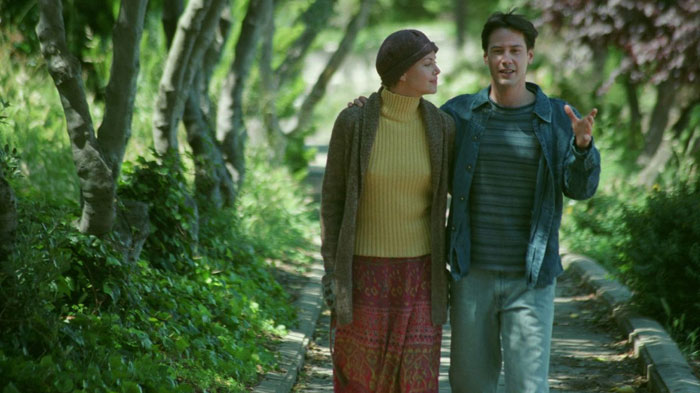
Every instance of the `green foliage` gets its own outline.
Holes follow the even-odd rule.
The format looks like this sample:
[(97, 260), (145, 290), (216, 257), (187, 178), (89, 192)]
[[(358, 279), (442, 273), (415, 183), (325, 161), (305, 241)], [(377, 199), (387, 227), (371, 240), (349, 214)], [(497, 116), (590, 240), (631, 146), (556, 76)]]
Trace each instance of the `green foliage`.
[(309, 260), (309, 256), (299, 252), (304, 244), (308, 244), (316, 234), (317, 218), (307, 192), (299, 184), (305, 173), (298, 174), (298, 178), (291, 177), (286, 167), (273, 167), (267, 162), (265, 150), (252, 151), (247, 164), (248, 171), (242, 193), (237, 200), (239, 216), (238, 226), (245, 232), (251, 235), (249, 242), (257, 252), (279, 259)]
[(148, 206), (151, 231), (141, 257), (157, 267), (183, 273), (190, 272), (195, 265), (194, 259), (198, 237), (198, 230), (197, 226), (198, 216), (195, 202), (190, 196), (179, 162), (173, 157), (161, 157), (162, 161), (150, 160), (140, 157), (135, 164), (125, 163), (121, 180), (122, 184), (117, 193), (123, 198), (146, 201)]
[(697, 291), (700, 286), (700, 180), (694, 184), (682, 184), (675, 188), (655, 191), (648, 196), (645, 206), (641, 209), (629, 209), (625, 211), (623, 219), (628, 236), (620, 247), (621, 254), (620, 269), (623, 279), (637, 295), (636, 299), (642, 307), (656, 315), (664, 315), (667, 308), (673, 316), (680, 316), (686, 313), (685, 324), (690, 329), (700, 328), (700, 300), (697, 295)]
[(4, 148), (0, 148), (0, 177), (5, 177), (11, 179), (20, 177), (21, 173), (19, 169), (19, 157), (16, 148), (10, 148), (9, 144), (5, 144)]
[(610, 272), (623, 282), (633, 291), (635, 303), (642, 312), (666, 323), (666, 327), (690, 354), (699, 352), (697, 335), (700, 331), (700, 302), (697, 296), (697, 289), (700, 285), (700, 178), (665, 189), (655, 186), (651, 193), (639, 188), (619, 187), (583, 202), (570, 202), (565, 223), (562, 227), (562, 236), (568, 247), (591, 256), (607, 267)]
[[(18, 197), (46, 200), (76, 200), (79, 194), (77, 177), (73, 162), (63, 113), (56, 89), (38, 54), (20, 61), (5, 61), (0, 69), (0, 95), (7, 105), (4, 104), (2, 133), (0, 131), (0, 146), (9, 145), (15, 147), (21, 164), (18, 168), (22, 175), (13, 185)], [(11, 29), (6, 36), (4, 32), (0, 34), (0, 58), (7, 59), (13, 58), (11, 43), (5, 40), (13, 35)]]
[[(276, 360), (272, 344), (296, 318), (287, 295), (271, 275), (268, 259), (303, 256), (310, 245), (312, 219), (302, 191), (284, 170), (273, 168), (254, 156), (249, 165), (249, 180), (241, 191), (240, 206), (203, 218), (197, 247), (191, 247), (192, 235), (184, 225), (190, 219), (181, 178), (166, 159), (161, 163), (145, 160), (127, 166), (119, 194), (150, 202), (155, 241), (148, 242), (138, 263), (124, 264), (122, 255), (112, 246), (114, 239), (79, 234), (72, 224), (79, 206), (64, 203), (21, 200), (17, 247), (0, 272), (0, 376), (2, 391), (83, 392), (176, 392), (219, 391), (244, 392), (265, 371), (274, 366)], [(146, 258), (172, 260), (172, 269)], [(172, 217), (165, 219), (168, 208)]]
[[(7, 142), (4, 147), (0, 147), (0, 178), (13, 179), (20, 177), (21, 173), (19, 168), (20, 164), (19, 154), (18, 153), (16, 147), (11, 148)], [(7, 116), (4, 115), (5, 109), (11, 105), (6, 102), (0, 96), (0, 130), (3, 130), (7, 124)]]

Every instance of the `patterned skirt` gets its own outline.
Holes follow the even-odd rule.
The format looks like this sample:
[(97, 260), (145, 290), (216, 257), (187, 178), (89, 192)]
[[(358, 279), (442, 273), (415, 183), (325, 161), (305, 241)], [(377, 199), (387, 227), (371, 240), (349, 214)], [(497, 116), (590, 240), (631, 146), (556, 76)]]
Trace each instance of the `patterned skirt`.
[(442, 327), (433, 325), (431, 319), (430, 296), (430, 255), (414, 258), (383, 258), (355, 256), (353, 262), (353, 322), (336, 330), (333, 356), (335, 361), (334, 388), (335, 393), (437, 393), (442, 332)]

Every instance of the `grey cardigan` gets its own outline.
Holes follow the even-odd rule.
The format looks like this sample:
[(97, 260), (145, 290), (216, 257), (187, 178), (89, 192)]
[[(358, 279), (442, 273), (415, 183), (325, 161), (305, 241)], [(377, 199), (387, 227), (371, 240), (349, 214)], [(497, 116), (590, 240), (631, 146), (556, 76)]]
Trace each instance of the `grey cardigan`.
[[(362, 108), (355, 106), (345, 109), (338, 115), (332, 131), (322, 189), (321, 204), (322, 254), (325, 270), (324, 283), (329, 283), (335, 295), (335, 310), (339, 327), (352, 322), (352, 262), (354, 253), (357, 211), (364, 178), (368, 165), (380, 118), (381, 97), (379, 93), (373, 93)], [(432, 198), (430, 215), (431, 237), (431, 314), (433, 324), (440, 325), (446, 323), (447, 305), (447, 273), (445, 259), (445, 223), (448, 180), (450, 171), (455, 128), (453, 118), (422, 98), (419, 106), (425, 126), (429, 149), (431, 172)]]

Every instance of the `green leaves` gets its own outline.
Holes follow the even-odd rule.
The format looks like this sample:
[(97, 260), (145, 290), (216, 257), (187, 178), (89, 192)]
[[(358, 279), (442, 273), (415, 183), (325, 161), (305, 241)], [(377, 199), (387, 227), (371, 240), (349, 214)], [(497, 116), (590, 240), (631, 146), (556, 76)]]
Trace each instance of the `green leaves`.
[(677, 184), (665, 189), (656, 186), (650, 191), (618, 189), (613, 193), (599, 195), (586, 202), (573, 204), (569, 217), (573, 221), (562, 227), (563, 236), (572, 248), (590, 255), (609, 268), (614, 275), (628, 286), (634, 292), (634, 300), (641, 312), (663, 322), (676, 341), (690, 353), (700, 351), (697, 335), (700, 331), (700, 303), (697, 296), (697, 289), (700, 285), (700, 178), (692, 182)]
[[(154, 212), (154, 225), (161, 233), (146, 244), (140, 259), (132, 264), (124, 262), (110, 239), (80, 234), (71, 224), (75, 207), (26, 201), (20, 203), (19, 247), (0, 276), (0, 309), (14, 318), (0, 324), (0, 392), (28, 391), (165, 392), (221, 391), (242, 392), (258, 378), (258, 373), (274, 368), (275, 360), (270, 344), (295, 323), (295, 314), (288, 296), (273, 277), (269, 261), (275, 258), (304, 258), (316, 226), (302, 192), (287, 173), (255, 160), (249, 167), (262, 181), (248, 183), (241, 191), (245, 205), (204, 218), (199, 237), (194, 237), (184, 223), (193, 218), (181, 194), (165, 196), (160, 188), (172, 187), (176, 179), (184, 193), (188, 184), (155, 163), (142, 160), (128, 171), (121, 191), (132, 196), (147, 197)], [(167, 216), (167, 209), (178, 212), (175, 218)]]

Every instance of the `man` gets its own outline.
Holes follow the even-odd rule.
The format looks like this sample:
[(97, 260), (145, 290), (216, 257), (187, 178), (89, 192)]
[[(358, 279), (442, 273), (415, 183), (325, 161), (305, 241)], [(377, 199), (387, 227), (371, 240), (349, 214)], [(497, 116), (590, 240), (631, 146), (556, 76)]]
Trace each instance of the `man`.
[(582, 119), (563, 101), (547, 97), (537, 85), (526, 81), (527, 66), (532, 63), (537, 32), (533, 25), (522, 16), (511, 12), (492, 14), (482, 30), (483, 59), (491, 74), (491, 85), (476, 93), (461, 95), (450, 100), (440, 108), (453, 116), (456, 123), (455, 157), (452, 179), (452, 198), (447, 236), (448, 240), (447, 255), (452, 277), (450, 321), (452, 328), (450, 383), (454, 393), (478, 393), (495, 392), (502, 362), (504, 367), (506, 393), (548, 392), (548, 374), (556, 278), (563, 270), (560, 261), (558, 235), (562, 212), (562, 194), (574, 199), (590, 198), (596, 191), (600, 171), (600, 155), (593, 143), (592, 132), (596, 109)]

